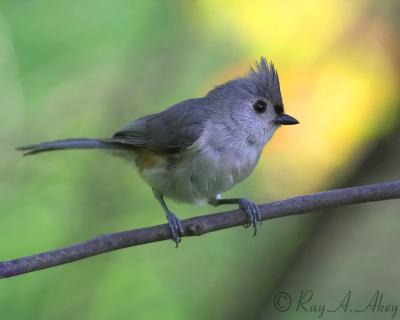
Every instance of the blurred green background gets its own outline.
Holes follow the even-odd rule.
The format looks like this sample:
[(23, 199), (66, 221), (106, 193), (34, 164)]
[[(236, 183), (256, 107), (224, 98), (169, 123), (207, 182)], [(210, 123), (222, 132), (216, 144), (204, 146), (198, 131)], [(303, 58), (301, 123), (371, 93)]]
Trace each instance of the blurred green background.
[[(131, 164), (96, 151), (73, 151), (23, 158), (13, 148), (26, 144), (67, 137), (106, 137), (130, 120), (162, 109), (181, 100), (205, 94), (213, 86), (244, 73), (262, 54), (272, 59), (279, 70), (284, 101), (288, 112), (300, 120), (302, 125), (280, 129), (266, 149), (254, 175), (226, 195), (245, 196), (260, 202), (331, 188), (396, 179), (400, 176), (399, 83), (399, 2), (394, 0), (226, 1), (199, 0), (195, 1), (100, 1), (0, 0), (0, 221), (1, 261), (83, 241), (99, 234), (164, 223), (164, 216), (150, 189), (139, 178)], [(66, 265), (0, 281), (0, 319), (317, 319), (319, 314), (294, 309), (301, 290), (314, 290), (314, 303), (335, 308), (350, 288), (355, 308), (366, 306), (377, 289), (384, 293), (383, 303), (400, 305), (400, 296), (398, 243), (400, 239), (399, 200), (392, 200), (265, 222), (255, 239), (249, 230), (236, 228), (184, 240), (177, 250), (171, 241), (125, 249)], [(322, 314), (326, 319), (390, 319), (393, 313), (368, 310), (361, 313), (339, 312)], [(171, 208), (182, 218), (214, 212), (214, 208), (172, 204)], [(275, 295), (282, 290), (292, 294), (292, 305), (287, 312), (278, 312), (273, 304)]]

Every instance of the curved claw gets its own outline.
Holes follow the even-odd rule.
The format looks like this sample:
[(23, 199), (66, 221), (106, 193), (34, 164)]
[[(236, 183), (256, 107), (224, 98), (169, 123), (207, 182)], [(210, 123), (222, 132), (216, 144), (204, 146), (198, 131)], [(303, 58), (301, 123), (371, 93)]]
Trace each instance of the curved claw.
[(172, 239), (175, 243), (177, 248), (179, 243), (181, 242), (181, 238), (184, 234), (184, 229), (182, 224), (179, 218), (177, 218), (175, 214), (171, 212), (167, 212), (167, 218)]
[(261, 216), (257, 205), (253, 202), (247, 199), (243, 198), (242, 197), (239, 201), (239, 207), (245, 211), (248, 217), (248, 224), (244, 225), (247, 228), (253, 225), (254, 231), (253, 235), (254, 237), (257, 233), (257, 226), (262, 224), (261, 223)]

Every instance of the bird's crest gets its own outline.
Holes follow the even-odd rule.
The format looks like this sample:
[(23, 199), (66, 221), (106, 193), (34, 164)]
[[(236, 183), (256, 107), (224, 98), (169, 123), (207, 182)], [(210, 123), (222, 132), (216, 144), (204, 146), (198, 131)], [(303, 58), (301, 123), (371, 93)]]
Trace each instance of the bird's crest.
[(283, 105), (278, 74), (272, 62), (268, 63), (265, 57), (261, 57), (260, 61), (256, 63), (255, 68), (252, 68), (247, 76), (247, 79), (250, 80), (251, 84), (250, 90), (254, 91), (253, 94), (259, 96), (264, 96), (271, 100), (274, 105)]

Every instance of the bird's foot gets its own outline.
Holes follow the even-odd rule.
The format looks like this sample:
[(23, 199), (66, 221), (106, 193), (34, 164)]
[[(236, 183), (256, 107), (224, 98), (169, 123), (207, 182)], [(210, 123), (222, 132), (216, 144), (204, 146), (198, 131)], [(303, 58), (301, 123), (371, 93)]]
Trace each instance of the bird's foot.
[(239, 207), (245, 211), (248, 217), (248, 224), (244, 225), (247, 228), (253, 225), (254, 231), (253, 237), (257, 234), (257, 226), (262, 224), (261, 223), (261, 216), (257, 205), (253, 202), (247, 199), (243, 198), (242, 197), (239, 201)]
[(167, 214), (166, 214), (172, 239), (175, 243), (177, 248), (181, 240), (181, 236), (185, 235), (184, 234), (184, 229), (182, 223), (178, 217), (173, 213), (169, 211)]

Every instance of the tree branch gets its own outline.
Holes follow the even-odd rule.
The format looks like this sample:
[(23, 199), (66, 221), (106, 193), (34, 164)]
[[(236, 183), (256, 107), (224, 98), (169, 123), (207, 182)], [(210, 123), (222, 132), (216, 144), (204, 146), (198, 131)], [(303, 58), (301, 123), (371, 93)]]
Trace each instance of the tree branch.
[[(67, 247), (3, 262), (0, 262), (0, 278), (5, 278), (64, 264), (107, 252), (133, 246), (170, 239), (170, 232), (167, 224), (138, 229), (101, 235), (85, 242)], [(300, 196), (261, 205), (259, 207), (263, 220), (305, 213), (336, 206), (400, 198), (400, 180), (389, 182), (335, 190)], [(183, 221), (185, 236), (198, 236), (212, 232), (245, 224), (247, 220), (246, 214), (240, 210), (229, 211), (191, 218)]]

